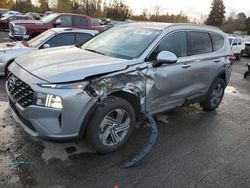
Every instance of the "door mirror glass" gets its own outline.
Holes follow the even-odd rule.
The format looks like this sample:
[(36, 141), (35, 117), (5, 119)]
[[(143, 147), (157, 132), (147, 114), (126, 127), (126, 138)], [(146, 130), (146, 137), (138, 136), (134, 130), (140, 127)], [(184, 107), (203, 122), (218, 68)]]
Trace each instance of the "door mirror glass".
[(48, 44), (44, 44), (43, 47), (44, 49), (49, 48), (50, 48), (50, 45)]

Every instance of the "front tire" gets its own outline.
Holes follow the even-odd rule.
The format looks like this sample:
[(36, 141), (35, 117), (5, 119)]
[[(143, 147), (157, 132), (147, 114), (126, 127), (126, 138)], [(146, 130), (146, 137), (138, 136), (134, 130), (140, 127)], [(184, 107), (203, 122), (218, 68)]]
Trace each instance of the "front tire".
[(206, 112), (207, 111), (213, 111), (219, 106), (224, 95), (224, 91), (226, 86), (225, 81), (221, 78), (217, 78), (213, 83), (210, 88), (208, 92), (205, 100), (201, 102), (200, 103), (200, 104)]
[(87, 143), (98, 153), (104, 154), (113, 152), (117, 150), (127, 142), (132, 133), (134, 129), (135, 119), (135, 112), (131, 104), (122, 98), (113, 96), (105, 98), (94, 113), (88, 124), (86, 135)]

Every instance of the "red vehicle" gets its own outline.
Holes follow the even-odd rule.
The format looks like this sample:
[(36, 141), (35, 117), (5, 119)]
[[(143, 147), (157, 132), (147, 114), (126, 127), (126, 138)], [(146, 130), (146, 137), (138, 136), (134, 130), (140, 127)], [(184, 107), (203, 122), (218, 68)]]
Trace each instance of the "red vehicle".
[(51, 28), (58, 27), (68, 27), (86, 29), (93, 29), (93, 25), (91, 19), (91, 17), (83, 15), (78, 14), (62, 13), (56, 13), (43, 17), (40, 21), (34, 20), (29, 20), (15, 21), (10, 23), (9, 26), (10, 30), (9, 35), (11, 39), (17, 40), (30, 39), (47, 30)]
[(9, 15), (11, 16), (7, 16), (0, 19), (0, 31), (5, 31), (3, 30), (9, 29), (9, 24), (11, 21), (20, 20), (32, 20), (33, 18), (29, 16), (25, 15)]

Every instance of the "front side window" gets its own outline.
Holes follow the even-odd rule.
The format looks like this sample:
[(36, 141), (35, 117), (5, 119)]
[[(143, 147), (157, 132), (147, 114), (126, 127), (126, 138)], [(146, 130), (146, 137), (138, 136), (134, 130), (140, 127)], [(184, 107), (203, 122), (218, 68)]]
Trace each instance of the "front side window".
[(212, 44), (211, 39), (208, 33), (204, 32), (200, 32), (192, 31), (193, 32), (189, 32), (190, 39), (191, 43), (191, 55), (196, 55), (201, 54), (208, 53), (212, 52)]
[(155, 49), (149, 57), (148, 60), (150, 61), (154, 61), (159, 53), (163, 51), (168, 51), (173, 53), (178, 57), (183, 57), (187, 56), (187, 37), (186, 32), (182, 31), (180, 32), (176, 32), (171, 34), (164, 39), (163, 40)]
[(63, 46), (74, 45), (74, 34), (72, 33), (62, 33), (64, 34), (60, 34), (53, 37), (53, 38), (46, 42), (47, 45), (48, 43), (50, 47), (58, 47)]
[(222, 35), (211, 33), (210, 35), (212, 39), (213, 45), (213, 50), (216, 51), (223, 48), (224, 44), (224, 37), (220, 36)]
[(60, 26), (65, 27), (72, 26), (72, 16), (62, 16), (58, 19), (62, 21), (61, 22)]
[(139, 27), (125, 26), (121, 26), (117, 27), (114, 27), (108, 30), (107, 30), (95, 37), (85, 44), (82, 48), (86, 50), (114, 57), (126, 59), (132, 59), (140, 57), (142, 54), (157, 37), (161, 31), (153, 29)]

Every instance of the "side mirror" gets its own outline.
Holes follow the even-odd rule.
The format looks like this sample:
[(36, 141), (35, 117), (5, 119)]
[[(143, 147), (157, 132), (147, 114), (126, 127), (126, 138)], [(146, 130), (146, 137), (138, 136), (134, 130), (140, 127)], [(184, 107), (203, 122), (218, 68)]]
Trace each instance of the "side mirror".
[(50, 45), (48, 44), (44, 44), (43, 47), (44, 49), (49, 48), (50, 48)]
[(153, 65), (153, 67), (158, 67), (162, 65), (163, 64), (173, 64), (177, 62), (177, 57), (174, 53), (167, 51), (164, 51), (160, 52), (157, 56), (156, 61)]
[(57, 19), (55, 23), (54, 22), (54, 26), (57, 26), (62, 24), (62, 23), (61, 19)]

